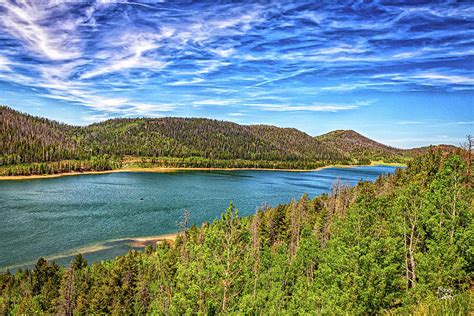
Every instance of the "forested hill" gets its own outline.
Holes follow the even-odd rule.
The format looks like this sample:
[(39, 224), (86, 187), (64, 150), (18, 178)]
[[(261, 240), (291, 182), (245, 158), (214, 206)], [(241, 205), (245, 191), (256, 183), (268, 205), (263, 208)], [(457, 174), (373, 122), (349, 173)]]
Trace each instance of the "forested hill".
[(363, 137), (355, 132), (337, 131), (316, 138), (296, 129), (284, 128), (262, 125), (241, 125), (229, 122), (198, 118), (155, 118), (113, 119), (83, 127), (66, 125), (46, 119), (28, 115), (3, 106), (0, 110), (0, 163), (4, 174), (25, 174), (65, 172), (75, 170), (100, 170), (117, 168), (125, 161), (139, 161), (144, 166), (154, 165), (184, 167), (252, 167), (309, 169), (331, 164), (357, 164), (368, 163), (372, 160), (383, 160), (387, 162), (403, 161), (416, 153), (392, 148)]
[(159, 156), (182, 157), (196, 156), (214, 159), (233, 159), (281, 161), (296, 160), (327, 161), (344, 161), (350, 159), (347, 155), (326, 146), (310, 136), (300, 131), (293, 129), (285, 129), (268, 126), (250, 126), (216, 120), (197, 118), (159, 118), (155, 119), (114, 119), (84, 127), (81, 143), (85, 148), (92, 148), (94, 154), (105, 154), (144, 156)]
[(18, 112), (7, 107), (0, 107), (0, 132), (1, 160), (2, 164), (8, 164), (24, 162), (53, 161), (69, 158), (76, 157), (75, 152), (79, 151), (78, 144), (72, 136), (81, 129), (74, 127), (68, 125)]
[(434, 151), (410, 162), (407, 169), (380, 178), (374, 183), (362, 182), (352, 189), (336, 183), (332, 193), (311, 199), (306, 196), (297, 201), (271, 208), (263, 207), (253, 216), (240, 218), (232, 204), (220, 219), (199, 228), (182, 225), (184, 230), (174, 243), (158, 244), (155, 249), (150, 246), (143, 252), (132, 251), (115, 259), (90, 265), (78, 255), (67, 268), (39, 259), (34, 269), (0, 274), (0, 315), (38, 315), (42, 314), (75, 315), (146, 315), (218, 314), (225, 315), (347, 315), (469, 315), (473, 311), (470, 287), (474, 274), (474, 242), (472, 177), (468, 171), (466, 157)]
[(70, 126), (45, 119), (26, 115), (3, 106), (0, 110), (3, 164), (23, 163), (53, 161), (68, 159), (85, 159), (91, 156), (105, 155), (116, 156), (161, 157), (189, 157), (193, 156), (214, 159), (232, 159), (282, 161), (298, 160), (348, 162), (351, 158), (340, 150), (329, 148), (309, 135), (295, 129), (286, 129), (269, 126), (248, 126), (222, 121), (206, 119), (174, 118), (113, 119), (83, 127)]
[(435, 147), (445, 152), (452, 152), (460, 149), (451, 145), (443, 145), (429, 146), (410, 149), (402, 149), (389, 146), (380, 143), (366, 137), (352, 130), (336, 130), (331, 132), (315, 137), (320, 142), (331, 148), (343, 148), (346, 153), (362, 162), (368, 162), (368, 160), (376, 161), (379, 160), (387, 162), (392, 161), (403, 161), (407, 158), (426, 153), (433, 147)]
[(349, 153), (355, 155), (362, 155), (366, 154), (371, 155), (377, 155), (381, 156), (386, 155), (402, 155), (406, 152), (405, 150), (387, 146), (366, 137), (352, 130), (337, 130), (315, 137), (316, 139), (335, 148), (342, 147)]

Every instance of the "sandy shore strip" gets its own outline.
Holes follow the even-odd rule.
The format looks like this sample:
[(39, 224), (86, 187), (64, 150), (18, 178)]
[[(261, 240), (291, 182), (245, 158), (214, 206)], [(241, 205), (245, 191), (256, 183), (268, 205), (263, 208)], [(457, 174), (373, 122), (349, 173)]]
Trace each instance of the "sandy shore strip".
[[(134, 248), (144, 248), (149, 245), (154, 246), (158, 243), (165, 242), (174, 242), (179, 234), (179, 232), (151, 236), (122, 238), (109, 240), (90, 245), (88, 245), (73, 249), (64, 252), (51, 255), (47, 255), (43, 256), (46, 260), (51, 261), (59, 260), (65, 258), (72, 257), (80, 254), (85, 255), (110, 249), (114, 247), (114, 243), (123, 242)], [(13, 270), (26, 267), (32, 267), (36, 264), (37, 260), (7, 266), (0, 268), (0, 272), (3, 272), (7, 270)]]
[(131, 246), (139, 248), (145, 247), (149, 245), (155, 246), (158, 243), (165, 242), (169, 241), (174, 242), (178, 235), (178, 233), (169, 233), (171, 234), (166, 234), (154, 236), (141, 237), (135, 238), (128, 238), (123, 240), (131, 240), (132, 242)]
[(215, 168), (213, 167), (209, 168), (201, 167), (195, 168), (189, 167), (151, 167), (147, 168), (137, 167), (129, 167), (121, 169), (108, 170), (104, 171), (97, 171), (75, 172), (41, 175), (31, 175), (9, 176), (0, 176), (0, 180), (22, 180), (41, 179), (56, 178), (66, 176), (88, 175), (99, 174), (104, 174), (126, 172), (140, 172), (161, 173), (165, 173), (183, 171), (246, 171), (250, 170), (255, 171), (273, 171), (296, 172), (308, 172), (317, 171), (329, 168), (351, 168), (356, 167), (379, 166), (385, 166), (406, 167), (406, 164), (396, 163), (387, 163), (376, 161), (368, 165), (330, 165), (321, 167), (314, 169), (286, 169), (264, 168)]

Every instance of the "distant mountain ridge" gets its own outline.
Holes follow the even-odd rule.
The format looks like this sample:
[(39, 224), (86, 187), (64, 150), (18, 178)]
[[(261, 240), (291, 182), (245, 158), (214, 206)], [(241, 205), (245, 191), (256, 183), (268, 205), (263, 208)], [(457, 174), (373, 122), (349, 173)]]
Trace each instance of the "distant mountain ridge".
[(390, 146), (381, 143), (373, 140), (353, 130), (335, 130), (319, 136), (315, 136), (315, 138), (328, 143), (333, 142), (338, 142), (346, 145), (346, 148), (350, 148), (350, 150), (356, 150), (362, 148), (370, 148), (379, 149), (396, 154), (407, 152), (425, 151), (431, 147), (435, 147), (447, 151), (457, 149), (458, 147), (452, 145), (444, 144), (435, 145), (412, 148), (413, 149), (403, 149)]
[(323, 142), (332, 143), (343, 144), (346, 146), (345, 148), (351, 151), (357, 150), (361, 148), (371, 148), (381, 150), (392, 153), (397, 154), (404, 150), (388, 146), (383, 144), (375, 141), (353, 130), (336, 130), (316, 137), (316, 138)]
[(315, 137), (315, 138), (332, 148), (342, 148), (345, 152), (350, 154), (353, 157), (358, 157), (359, 159), (374, 160), (386, 160), (392, 158), (388, 160), (397, 160), (397, 157), (411, 156), (410, 152), (407, 150), (391, 147), (375, 141), (353, 130), (337, 130)]
[(351, 130), (338, 130), (319, 136), (313, 137), (294, 128), (282, 128), (266, 125), (241, 125), (230, 122), (201, 118), (139, 118), (129, 119), (119, 118), (84, 126), (74, 126), (22, 113), (2, 105), (0, 109), (0, 134), (1, 146), (0, 165), (5, 165), (59, 161), (69, 159), (89, 159), (93, 156), (107, 155), (122, 158), (127, 156), (140, 157), (171, 157), (178, 158), (199, 157), (209, 160), (277, 161), (307, 163), (316, 161), (322, 165), (335, 164), (355, 164), (368, 163), (372, 160), (383, 160), (387, 162), (401, 162), (418, 153), (425, 152), (427, 148), (408, 150), (398, 149), (379, 143)]

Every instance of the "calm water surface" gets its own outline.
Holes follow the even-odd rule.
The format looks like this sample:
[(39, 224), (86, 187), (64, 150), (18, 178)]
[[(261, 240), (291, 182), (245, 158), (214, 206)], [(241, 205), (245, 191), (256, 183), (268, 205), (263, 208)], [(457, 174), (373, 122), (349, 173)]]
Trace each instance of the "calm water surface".
[(232, 200), (242, 216), (254, 213), (257, 207), (265, 202), (274, 206), (281, 203), (285, 203), (306, 193), (313, 197), (329, 191), (336, 178), (354, 186), (360, 179), (373, 181), (381, 174), (394, 172), (396, 168), (385, 166), (333, 168), (307, 172), (259, 171), (187, 171), (171, 173), (119, 173), (71, 176), (57, 178), (16, 181), (0, 181), (0, 270), (29, 266), (42, 256), (66, 265), (74, 253), (83, 252), (86, 258), (93, 261), (112, 258), (132, 248), (131, 241), (125, 238), (156, 235), (174, 232), (185, 208), (190, 211), (192, 222), (198, 224), (218, 218)]

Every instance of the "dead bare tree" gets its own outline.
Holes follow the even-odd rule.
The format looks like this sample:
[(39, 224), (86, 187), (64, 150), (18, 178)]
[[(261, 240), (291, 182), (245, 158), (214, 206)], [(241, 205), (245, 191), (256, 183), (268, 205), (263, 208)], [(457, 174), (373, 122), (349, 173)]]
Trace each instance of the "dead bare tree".
[(324, 248), (331, 235), (331, 227), (333, 222), (336, 218), (340, 218), (345, 216), (348, 207), (352, 199), (351, 195), (351, 191), (350, 187), (346, 184), (342, 183), (339, 178), (334, 182), (332, 187), (331, 192), (326, 202), (326, 207), (328, 215), (322, 229), (321, 244), (322, 248)]
[(232, 298), (238, 294), (238, 292), (232, 292), (232, 288), (241, 271), (242, 267), (238, 265), (238, 261), (243, 252), (243, 249), (239, 243), (240, 242), (241, 234), (239, 230), (239, 220), (237, 212), (235, 212), (233, 206), (230, 206), (224, 217), (226, 224), (225, 232), (222, 241), (221, 253), (219, 253), (219, 257), (223, 260), (224, 267), (222, 284), (223, 288), (222, 309), (222, 313), (226, 311), (228, 303)]
[[(421, 202), (418, 198), (405, 201), (404, 208), (404, 237), (405, 259), (405, 269), (407, 289), (415, 288), (417, 281), (417, 277), (416, 268), (417, 270), (416, 254), (418, 250), (419, 242), (421, 237), (419, 230), (419, 213), (421, 209)], [(416, 188), (412, 189), (416, 191)]]
[(190, 222), (190, 218), (191, 214), (189, 210), (184, 210), (183, 214), (182, 219), (181, 221), (177, 223), (178, 229), (181, 234), (182, 232), (183, 240), (182, 238), (183, 241), (181, 249), (182, 258), (187, 262), (189, 258), (186, 249), (188, 235), (188, 231)]
[(290, 247), (290, 260), (295, 256), (297, 248), (298, 228), (298, 220), (296, 202), (292, 199), (290, 206), (290, 222), (291, 226)]
[(254, 276), (254, 285), (253, 294), (254, 298), (256, 297), (258, 277), (260, 266), (260, 239), (259, 235), (260, 223), (259, 209), (252, 219), (250, 227), (252, 239), (252, 250), (253, 254), (254, 262), (253, 268), (252, 268)]
[(466, 136), (466, 140), (462, 145), (461, 143), (461, 148), (464, 149), (464, 155), (466, 160), (467, 168), (467, 176), (470, 177), (471, 167), (472, 162), (472, 158), (473, 144), (474, 140), (471, 134)]

